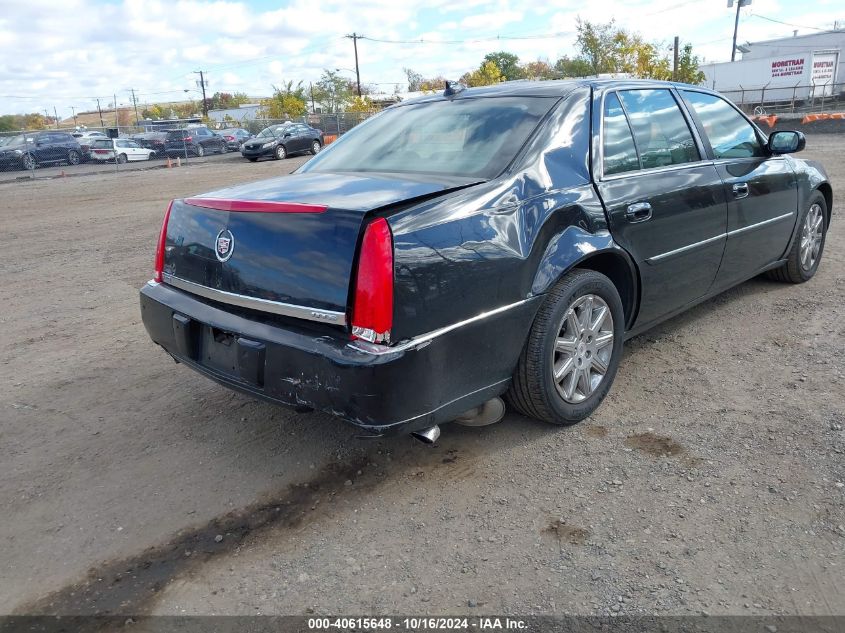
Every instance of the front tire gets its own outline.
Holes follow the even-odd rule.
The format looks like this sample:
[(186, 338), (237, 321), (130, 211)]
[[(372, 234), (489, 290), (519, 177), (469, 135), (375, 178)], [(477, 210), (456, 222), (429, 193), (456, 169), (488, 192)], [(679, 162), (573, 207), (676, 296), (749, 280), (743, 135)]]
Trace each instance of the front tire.
[(37, 165), (37, 162), (32, 154), (27, 153), (23, 155), (21, 161), (23, 169), (28, 170), (34, 170)]
[(311, 148), (311, 152), (313, 155), (317, 155), (321, 150), (322, 146), (319, 141), (315, 140), (313, 140)]
[(67, 161), (69, 165), (78, 165), (81, 161), (81, 157), (80, 153), (74, 150), (69, 150)]
[(275, 158), (279, 160), (285, 159), (287, 156), (286, 148), (282, 145), (278, 145), (274, 153)]
[(576, 269), (569, 273), (549, 291), (536, 316), (506, 396), (510, 405), (524, 415), (557, 425), (570, 425), (585, 419), (601, 404), (611, 387), (621, 358), (624, 332), (624, 312), (618, 292), (612, 282), (605, 276), (592, 270)]
[(251, 162), (255, 162), (259, 159), (256, 157), (247, 157), (247, 159)]
[(798, 234), (788, 254), (786, 263), (779, 267), (767, 273), (770, 278), (779, 281), (793, 283), (803, 283), (811, 279), (817, 271), (823, 252), (826, 239), (828, 210), (825, 198), (819, 191), (814, 191), (810, 198), (806, 208), (799, 218), (799, 225)]
[(205, 154), (204, 147), (201, 145), (197, 145), (196, 148), (196, 153), (197, 157), (203, 157)]

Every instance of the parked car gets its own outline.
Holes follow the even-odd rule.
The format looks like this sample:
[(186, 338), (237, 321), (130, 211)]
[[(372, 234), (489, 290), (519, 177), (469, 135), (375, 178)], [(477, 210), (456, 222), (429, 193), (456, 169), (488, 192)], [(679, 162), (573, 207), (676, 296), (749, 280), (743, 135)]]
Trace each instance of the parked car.
[[(473, 420), (502, 394), (517, 412), (555, 424), (569, 425), (590, 416), (609, 391), (621, 359), (624, 340), (761, 272), (792, 284), (809, 281), (819, 268), (832, 209), (832, 187), (821, 164), (789, 155), (805, 147), (801, 132), (779, 131), (766, 135), (729, 101), (704, 87), (622, 79), (507, 83), (426, 96), (391, 107), (358, 126), (291, 175), (170, 202), (156, 251), (154, 279), (141, 290), (142, 318), (150, 337), (176, 360), (226, 386), (282, 404), (317, 409), (345, 419), (370, 436), (406, 432), (431, 442), (440, 434), (437, 425), (460, 416)], [(725, 327), (749, 328), (749, 323), (726, 311)]]
[(247, 130), (240, 128), (230, 128), (228, 129), (217, 130), (217, 134), (221, 136), (227, 143), (228, 149), (235, 151), (239, 150), (242, 143), (253, 136)]
[(165, 142), (165, 151), (168, 156), (177, 156), (194, 155), (200, 157), (210, 153), (226, 153), (228, 149), (225, 140), (205, 126), (197, 126), (181, 130), (172, 130), (168, 132)]
[(115, 161), (122, 164), (131, 161), (149, 160), (155, 156), (155, 151), (148, 148), (144, 148), (137, 142), (131, 139), (107, 139), (93, 140), (91, 147), (91, 160), (100, 161)]
[(153, 150), (155, 157), (162, 157), (166, 155), (166, 147), (167, 131), (162, 131), (158, 132), (148, 132), (133, 135), (131, 138), (140, 145), (145, 148)]
[(104, 132), (86, 130), (84, 131), (75, 131), (70, 133), (78, 142), (82, 151), (82, 160), (87, 161), (90, 157), (90, 149), (92, 141), (98, 139), (109, 138)]
[(310, 152), (316, 155), (320, 152), (324, 144), (322, 131), (301, 123), (286, 123), (267, 127), (252, 139), (242, 144), (240, 153), (253, 163), (262, 157), (271, 157), (277, 159), (283, 159), (292, 154)]
[(4, 144), (0, 153), (0, 168), (9, 167), (32, 169), (39, 165), (66, 163), (70, 165), (79, 164), (82, 159), (82, 150), (78, 142), (69, 133), (54, 131), (41, 131), (27, 133), (13, 137)]

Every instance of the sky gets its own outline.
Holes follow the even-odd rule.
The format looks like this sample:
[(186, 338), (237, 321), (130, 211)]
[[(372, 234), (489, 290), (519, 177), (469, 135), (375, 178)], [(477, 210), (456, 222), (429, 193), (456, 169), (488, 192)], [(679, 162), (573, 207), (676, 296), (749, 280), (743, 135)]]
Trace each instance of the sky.
[[(354, 32), (369, 38), (357, 41), (362, 81), (387, 92), (406, 89), (405, 67), (429, 76), (455, 78), (476, 67), (487, 52), (503, 50), (517, 54), (523, 62), (542, 58), (552, 63), (562, 55), (574, 55), (576, 17), (601, 23), (614, 18), (619, 26), (641, 33), (646, 39), (670, 46), (675, 34), (708, 61), (729, 61), (734, 13), (725, 0), (603, 0), (599, 3), (576, 0), (275, 0), (236, 1), (219, 0), (0, 0), (0, 113), (53, 112), (54, 106), (62, 119), (76, 112), (95, 109), (97, 96), (105, 109), (117, 98), (118, 105), (130, 103), (133, 88), (140, 105), (199, 97), (196, 70), (207, 71), (208, 92), (245, 92), (251, 96), (264, 96), (287, 80), (317, 81), (323, 69), (340, 69), (341, 74), (354, 78), (353, 41), (343, 36)], [(756, 0), (742, 10), (738, 42), (762, 40), (832, 28), (835, 20), (845, 25), (844, 0), (813, 0), (812, 4), (790, 0)]]

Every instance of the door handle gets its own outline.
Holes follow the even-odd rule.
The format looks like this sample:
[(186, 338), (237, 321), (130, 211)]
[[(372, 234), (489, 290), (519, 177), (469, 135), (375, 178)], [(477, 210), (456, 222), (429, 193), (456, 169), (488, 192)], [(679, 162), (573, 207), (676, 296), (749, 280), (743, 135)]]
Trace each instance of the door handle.
[(749, 189), (748, 184), (743, 182), (744, 183), (739, 183), (733, 184), (732, 189), (733, 196), (738, 199), (748, 197), (749, 193)]
[(636, 223), (646, 221), (652, 217), (652, 206), (647, 202), (637, 202), (628, 206), (625, 215), (628, 221), (632, 223)]

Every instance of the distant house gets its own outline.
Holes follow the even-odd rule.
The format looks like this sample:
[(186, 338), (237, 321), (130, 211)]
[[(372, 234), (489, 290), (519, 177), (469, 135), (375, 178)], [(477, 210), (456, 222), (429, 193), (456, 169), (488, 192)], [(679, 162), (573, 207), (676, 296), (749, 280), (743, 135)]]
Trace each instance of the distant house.
[(243, 104), (238, 107), (232, 108), (212, 109), (207, 112), (210, 119), (218, 123), (222, 123), (226, 121), (234, 121), (238, 123), (252, 120), (259, 118), (260, 104)]

